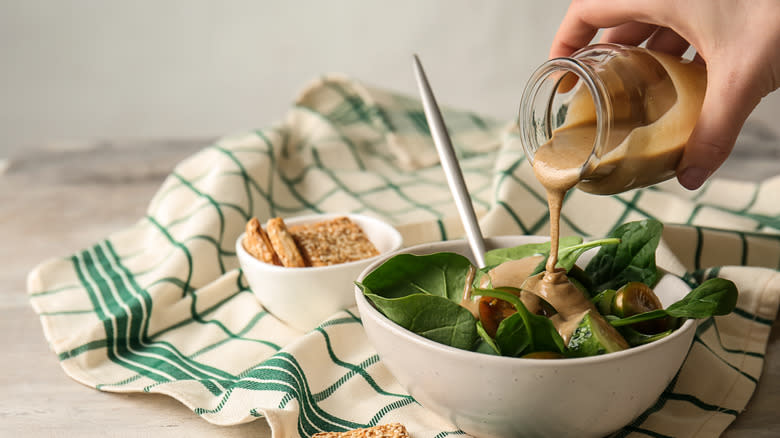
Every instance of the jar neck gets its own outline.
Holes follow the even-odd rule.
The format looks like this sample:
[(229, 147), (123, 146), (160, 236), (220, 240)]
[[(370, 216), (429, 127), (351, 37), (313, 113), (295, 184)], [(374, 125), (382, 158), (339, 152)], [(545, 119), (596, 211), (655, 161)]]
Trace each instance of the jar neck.
[(582, 175), (588, 169), (596, 166), (612, 128), (612, 109), (606, 85), (590, 65), (577, 58), (554, 58), (541, 65), (532, 75), (523, 93), (518, 120), (520, 131), (521, 141), (529, 161), (532, 165), (536, 150), (552, 137), (554, 129), (562, 124), (561, 108), (555, 106), (555, 99), (566, 81), (570, 81), (570, 88), (581, 82), (587, 88), (594, 106), (596, 130), (593, 145), (588, 159), (584, 162), (580, 171)]

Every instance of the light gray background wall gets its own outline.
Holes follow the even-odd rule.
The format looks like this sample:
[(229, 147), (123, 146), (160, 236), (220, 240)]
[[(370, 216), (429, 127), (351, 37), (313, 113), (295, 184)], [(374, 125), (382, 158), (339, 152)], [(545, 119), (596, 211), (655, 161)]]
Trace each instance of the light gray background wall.
[[(440, 102), (508, 120), (514, 117), (522, 87), (533, 69), (545, 59), (550, 42), (569, 2), (565, 0), (525, 1), (427, 0), (364, 1), (356, 0), (307, 1), (98, 1), (0, 0), (0, 158), (26, 147), (72, 147), (98, 139), (213, 137), (244, 129), (265, 127), (281, 119), (298, 90), (312, 79), (325, 72), (344, 73), (377, 85), (416, 95), (411, 68), (411, 53), (420, 54)], [(774, 93), (754, 114), (753, 120), (775, 127), (780, 111), (780, 95)]]

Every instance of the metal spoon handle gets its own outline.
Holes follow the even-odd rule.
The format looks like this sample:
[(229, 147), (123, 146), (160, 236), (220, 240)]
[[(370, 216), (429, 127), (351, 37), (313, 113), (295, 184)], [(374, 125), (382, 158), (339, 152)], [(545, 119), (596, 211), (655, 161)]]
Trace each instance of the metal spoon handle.
[(485, 267), (485, 244), (458, 161), (440, 111), (421, 64), (416, 54), (414, 60), (414, 69), (426, 117), (451, 192), (453, 196), (462, 222), (466, 232), (467, 238), (478, 268)]

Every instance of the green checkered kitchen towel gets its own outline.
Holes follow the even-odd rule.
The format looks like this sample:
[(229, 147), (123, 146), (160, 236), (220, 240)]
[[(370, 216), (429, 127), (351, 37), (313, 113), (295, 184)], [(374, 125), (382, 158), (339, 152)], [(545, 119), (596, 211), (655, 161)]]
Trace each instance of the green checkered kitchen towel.
[[(364, 336), (358, 313), (352, 308), (339, 313), (308, 334), (295, 331), (265, 312), (249, 289), (234, 254), (234, 243), (249, 218), (287, 217), (318, 212), (357, 212), (382, 218), (399, 227), (407, 245), (462, 236), (462, 230), (418, 101), (333, 75), (316, 81), (304, 90), (280, 126), (224, 138), (176, 166), (149, 204), (148, 213), (133, 226), (70, 256), (46, 261), (29, 275), (29, 300), (40, 316), (45, 335), (67, 374), (77, 381), (103, 391), (162, 393), (175, 398), (209, 422), (226, 426), (265, 417), (277, 437), (305, 437), (321, 431), (339, 431), (389, 422), (403, 422), (416, 438), (461, 435), (457, 427), (423, 409), (390, 375)], [(769, 332), (777, 313), (780, 294), (780, 180), (779, 176), (758, 184), (715, 179), (696, 192), (686, 192), (673, 182), (615, 196), (594, 196), (576, 190), (565, 200), (563, 233), (599, 237), (626, 221), (654, 216), (667, 224), (659, 264), (695, 283), (713, 275), (736, 281), (742, 293), (735, 313), (702, 322), (682, 371), (652, 408), (619, 433), (623, 436), (718, 436), (744, 408), (759, 381)], [(485, 234), (548, 234), (548, 215), (543, 191), (535, 179), (512, 128), (474, 114), (449, 110), (444, 112)]]

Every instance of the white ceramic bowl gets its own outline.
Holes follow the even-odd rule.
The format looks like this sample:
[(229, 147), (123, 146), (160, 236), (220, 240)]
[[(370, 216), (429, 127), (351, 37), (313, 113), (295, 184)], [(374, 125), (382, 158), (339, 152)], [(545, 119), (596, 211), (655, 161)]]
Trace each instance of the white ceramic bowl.
[[(551, 360), (502, 357), (461, 350), (434, 342), (404, 329), (382, 315), (356, 286), (356, 300), (366, 333), (382, 361), (405, 389), (423, 406), (475, 437), (602, 437), (628, 424), (654, 403), (679, 369), (690, 347), (695, 330), (695, 321), (689, 320), (671, 335), (658, 341), (619, 352), (593, 357)], [(654, 289), (665, 307), (683, 297), (690, 289), (683, 281), (671, 275), (665, 275)], [(454, 252), (470, 257), (470, 251), (465, 241), (448, 241), (415, 246), (399, 251), (419, 255), (440, 252)], [(488, 249), (545, 241), (550, 239), (536, 236), (508, 236), (486, 239)], [(384, 257), (372, 264), (359, 277), (358, 282), (388, 258)], [(594, 254), (586, 254), (581, 257), (582, 265)]]
[(245, 234), (241, 234), (236, 242), (236, 250), (241, 267), (250, 287), (261, 303), (269, 312), (296, 329), (308, 331), (316, 327), (328, 317), (341, 310), (354, 306), (353, 283), (365, 268), (380, 257), (400, 248), (402, 244), (402, 237), (394, 227), (378, 219), (358, 214), (320, 214), (287, 218), (283, 218), (287, 226), (319, 222), (346, 215), (361, 228), (380, 253), (378, 256), (352, 262), (320, 267), (291, 268), (278, 266), (262, 262), (251, 255), (245, 250), (242, 244)]

